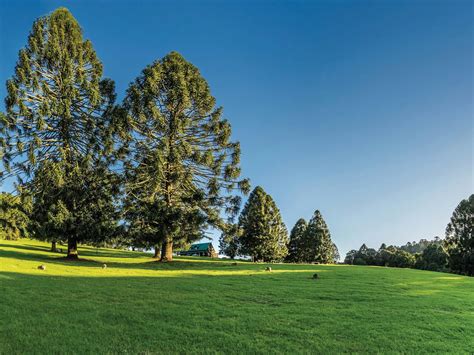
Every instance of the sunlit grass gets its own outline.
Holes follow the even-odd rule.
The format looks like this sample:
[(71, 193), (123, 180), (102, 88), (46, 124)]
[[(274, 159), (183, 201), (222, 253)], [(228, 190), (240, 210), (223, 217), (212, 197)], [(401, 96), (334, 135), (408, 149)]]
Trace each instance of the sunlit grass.
[[(213, 352), (232, 353), (338, 353), (342, 352), (399, 353), (470, 353), (474, 347), (474, 279), (456, 275), (405, 269), (335, 265), (299, 265), (271, 264), (272, 272), (264, 271), (267, 265), (200, 258), (178, 258), (170, 264), (155, 263), (149, 254), (108, 249), (80, 248), (80, 256), (88, 261), (64, 261), (59, 254), (49, 252), (49, 245), (35, 241), (24, 240), (19, 242), (0, 241), (0, 354), (21, 353), (125, 353)], [(321, 274), (319, 280), (312, 280), (313, 273)], [(41, 263), (47, 267), (44, 271), (36, 269)]]

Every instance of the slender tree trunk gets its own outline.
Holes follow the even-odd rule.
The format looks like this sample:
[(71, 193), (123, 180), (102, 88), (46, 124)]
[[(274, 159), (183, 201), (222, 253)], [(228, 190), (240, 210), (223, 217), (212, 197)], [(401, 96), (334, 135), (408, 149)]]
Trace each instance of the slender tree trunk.
[(155, 245), (154, 250), (154, 254), (153, 258), (155, 259), (159, 259), (160, 257), (160, 247), (159, 245)]
[(51, 246), (51, 251), (53, 252), (57, 252), (57, 245), (56, 241), (52, 241)]
[(68, 238), (68, 245), (67, 258), (70, 259), (78, 259), (77, 242), (77, 240), (72, 238)]
[(173, 242), (171, 238), (169, 238), (165, 240), (162, 245), (161, 262), (168, 262), (172, 261), (173, 255), (172, 257), (173, 246)]

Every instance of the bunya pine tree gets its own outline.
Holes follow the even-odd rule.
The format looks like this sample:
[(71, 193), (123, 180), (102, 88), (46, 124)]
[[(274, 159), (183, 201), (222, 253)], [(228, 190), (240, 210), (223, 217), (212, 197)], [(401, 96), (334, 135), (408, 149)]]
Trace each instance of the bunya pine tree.
[[(100, 174), (92, 172), (96, 165), (104, 166), (105, 157), (109, 155), (113, 148), (112, 134), (114, 131), (113, 118), (115, 94), (113, 81), (102, 79), (102, 65), (97, 57), (90, 41), (83, 39), (82, 31), (78, 23), (67, 9), (59, 8), (50, 14), (35, 21), (25, 48), (21, 49), (13, 77), (7, 81), (6, 116), (0, 120), (0, 153), (4, 169), (3, 179), (13, 175), (17, 176), (21, 185), (26, 181), (37, 181), (37, 185), (33, 190), (44, 195), (39, 189), (47, 185), (39, 179), (32, 180), (39, 166), (43, 164), (57, 172), (62, 183), (53, 188), (64, 187), (67, 191), (58, 192), (62, 200), (51, 201), (51, 206), (55, 205), (62, 217), (54, 220), (58, 232), (68, 239), (68, 257), (77, 258), (77, 243), (81, 241), (81, 236), (76, 234), (79, 225), (85, 225), (83, 218), (87, 215), (87, 211), (79, 211), (83, 180), (87, 178), (89, 187), (100, 186), (97, 182), (90, 181), (91, 176), (102, 179)], [(70, 223), (77, 223), (73, 227)]]
[(125, 162), (126, 176), (126, 213), (129, 225), (144, 224), (149, 228), (149, 237), (154, 245), (162, 243), (161, 261), (172, 261), (173, 244), (192, 241), (202, 235), (202, 231), (210, 226), (220, 228), (224, 225), (223, 214), (233, 216), (238, 213), (241, 197), (237, 192), (247, 193), (249, 186), (248, 180), (240, 178), (240, 144), (231, 140), (231, 127), (228, 121), (222, 117), (222, 108), (217, 106), (208, 84), (197, 68), (178, 53), (172, 52), (163, 58), (154, 62), (145, 68), (140, 75), (129, 87), (124, 103), (133, 130), (132, 139), (129, 145), (129, 159)]

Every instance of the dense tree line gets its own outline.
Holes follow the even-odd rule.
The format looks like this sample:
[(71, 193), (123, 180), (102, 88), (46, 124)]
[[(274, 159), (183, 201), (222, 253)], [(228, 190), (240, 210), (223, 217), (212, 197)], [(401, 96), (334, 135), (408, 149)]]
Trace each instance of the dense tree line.
[(421, 253), (411, 253), (404, 250), (400, 247), (394, 246), (387, 246), (384, 244), (377, 250), (368, 247), (364, 244), (357, 250), (352, 250), (347, 253), (344, 262), (345, 264), (360, 265), (369, 265), (395, 267), (408, 268), (415, 268), (436, 271), (447, 271), (448, 255), (442, 245), (439, 244), (439, 238), (434, 241), (428, 241), (424, 240), (423, 244), (428, 244)]
[(348, 252), (343, 263), (357, 265), (370, 265), (400, 267), (409, 267), (427, 270), (438, 271), (450, 271), (471, 276), (474, 274), (474, 195), (471, 195), (468, 199), (462, 200), (456, 208), (446, 229), (446, 238), (443, 240), (436, 236), (433, 240), (422, 239), (418, 242), (408, 243), (400, 247), (383, 245), (377, 250), (369, 248), (364, 244), (357, 250), (352, 250)]

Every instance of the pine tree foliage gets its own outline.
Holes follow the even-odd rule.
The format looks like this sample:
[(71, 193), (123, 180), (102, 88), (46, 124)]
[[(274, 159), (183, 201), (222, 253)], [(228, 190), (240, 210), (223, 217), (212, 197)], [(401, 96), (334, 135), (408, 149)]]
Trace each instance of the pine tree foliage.
[(27, 237), (30, 235), (29, 230), (31, 207), (31, 201), (27, 197), (17, 196), (3, 191), (0, 195), (0, 239), (15, 240), (19, 238)]
[(8, 95), (5, 100), (7, 111), (7, 118), (2, 120), (3, 128), (0, 146), (4, 166), (8, 176), (12, 174), (30, 174), (38, 164), (44, 161), (61, 161), (69, 164), (102, 154), (104, 148), (112, 149), (112, 143), (108, 134), (112, 131), (109, 124), (115, 98), (114, 83), (107, 79), (102, 80), (102, 65), (97, 57), (90, 41), (83, 41), (81, 27), (66, 8), (60, 8), (48, 16), (43, 17), (34, 22), (26, 47), (20, 50), (14, 76), (7, 83)]
[(221, 254), (228, 256), (233, 259), (240, 254), (241, 250), (241, 246), (240, 241), (241, 230), (238, 225), (239, 224), (229, 223), (223, 230), (220, 237), (219, 242), (219, 250)]
[[(172, 260), (173, 242), (182, 241), (186, 230), (192, 232), (190, 236), (197, 236), (206, 226), (223, 227), (222, 212), (232, 215), (238, 213), (241, 197), (234, 192), (239, 191), (246, 193), (249, 188), (248, 180), (240, 178), (240, 143), (231, 141), (231, 127), (228, 121), (222, 118), (222, 107), (216, 107), (216, 101), (210, 92), (209, 86), (196, 67), (184, 59), (179, 53), (173, 52), (154, 62), (143, 70), (141, 74), (129, 87), (124, 105), (129, 114), (130, 124), (133, 129), (133, 138), (129, 145), (130, 161), (125, 164), (127, 177), (126, 192), (130, 211), (127, 215), (131, 225), (143, 224), (151, 228), (149, 235), (155, 244), (163, 242), (162, 261)], [(140, 211), (132, 211), (133, 206), (139, 206)]]
[(303, 239), (307, 228), (307, 223), (302, 217), (296, 223), (292, 229), (290, 233), (290, 239), (288, 247), (288, 254), (286, 258), (286, 262), (299, 262), (303, 261), (302, 258)]
[(76, 166), (70, 174), (74, 179), (69, 178), (66, 169), (56, 162), (44, 162), (38, 168), (32, 181), (26, 185), (33, 198), (32, 210), (31, 215), (33, 236), (37, 239), (55, 242), (68, 243), (68, 256), (74, 259), (77, 255), (77, 243), (86, 243), (94, 245), (100, 245), (113, 238), (118, 237), (119, 206), (117, 206), (115, 197), (119, 194), (120, 182), (118, 176), (110, 171), (105, 163), (99, 164), (93, 167), (89, 166)]
[(449, 267), (455, 272), (472, 276), (474, 273), (474, 194), (469, 197), (468, 199), (462, 200), (456, 208), (446, 229), (446, 234), (445, 245), (449, 255)]
[(328, 227), (321, 214), (317, 209), (309, 222), (304, 235), (302, 245), (302, 260), (306, 262), (327, 263), (334, 263), (334, 251), (330, 233)]
[(241, 254), (252, 256), (254, 261), (280, 261), (287, 255), (288, 231), (282, 220), (280, 212), (271, 196), (266, 193), (260, 186), (257, 186), (250, 195), (239, 218), (239, 227), (241, 231), (240, 244), (241, 242)]
[[(99, 196), (104, 190), (113, 191), (108, 187), (101, 187), (108, 180), (102, 176), (105, 159), (112, 156), (114, 127), (113, 120), (115, 94), (113, 81), (102, 79), (102, 66), (89, 40), (83, 40), (81, 27), (67, 9), (60, 8), (50, 14), (35, 21), (25, 48), (21, 49), (13, 77), (7, 81), (6, 116), (0, 120), (0, 153), (4, 170), (3, 179), (13, 175), (17, 176), (23, 185), (24, 179), (38, 183), (32, 189), (39, 195), (33, 198), (42, 200), (46, 193), (40, 188), (68, 189), (64, 191), (54, 191), (62, 197), (57, 201), (50, 201), (49, 207), (54, 205), (55, 212), (44, 214), (53, 218), (52, 222), (61, 233), (72, 241), (72, 246), (82, 239), (76, 234), (68, 234), (73, 229), (78, 230), (80, 226), (86, 226), (94, 220), (88, 212), (77, 207), (84, 205), (84, 199), (94, 199), (95, 191), (88, 190), (84, 197), (85, 187), (98, 189)], [(54, 179), (62, 183), (49, 187), (40, 178), (32, 179), (41, 165), (59, 173)], [(76, 254), (75, 249), (67, 253), (73, 258)], [(92, 181), (92, 177), (102, 180)], [(98, 171), (93, 170), (99, 165)]]

